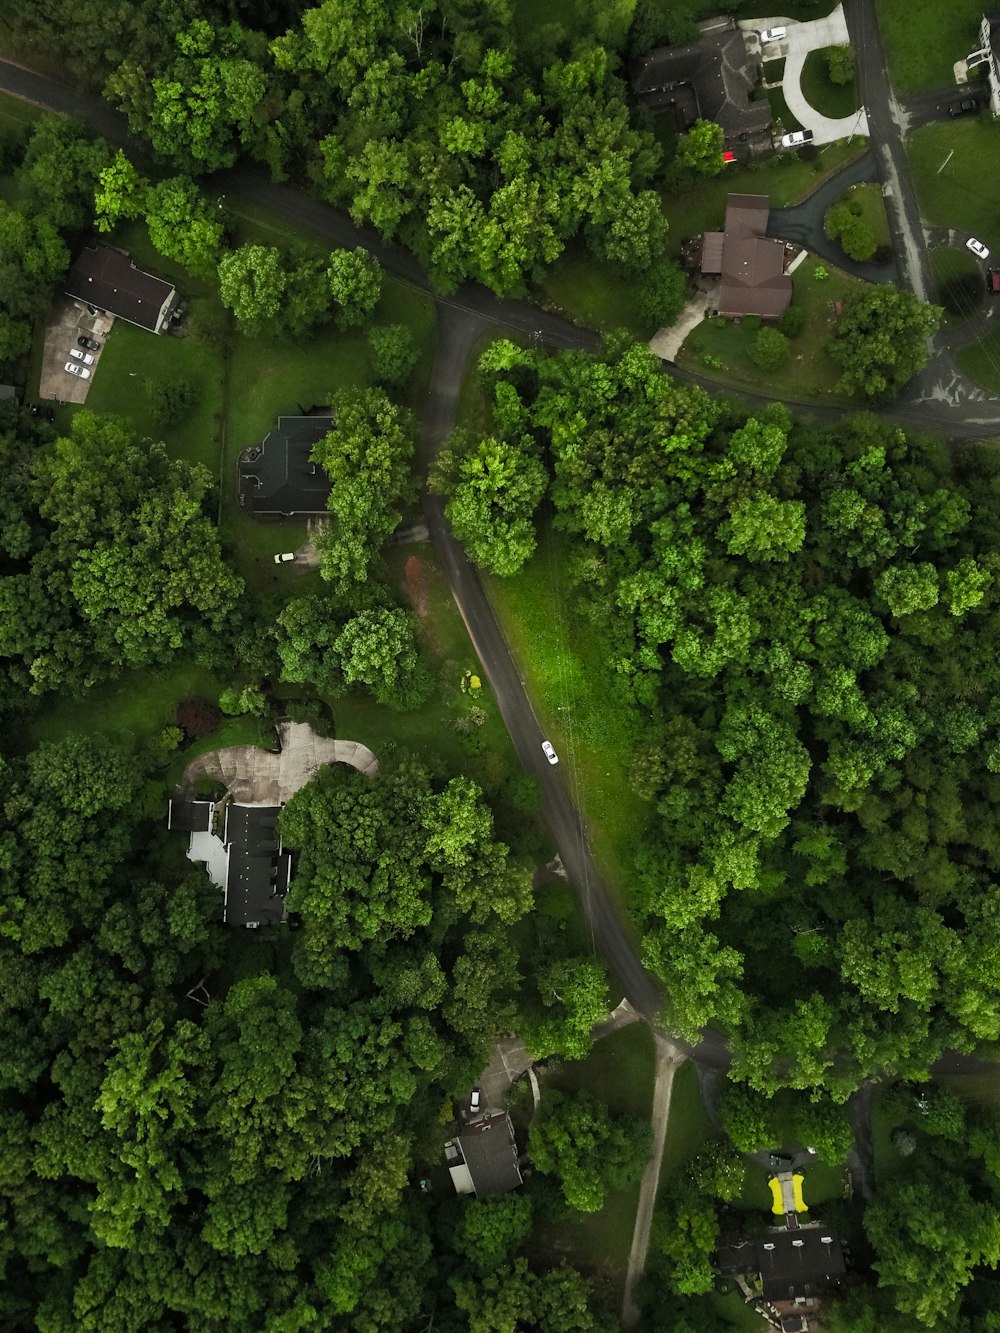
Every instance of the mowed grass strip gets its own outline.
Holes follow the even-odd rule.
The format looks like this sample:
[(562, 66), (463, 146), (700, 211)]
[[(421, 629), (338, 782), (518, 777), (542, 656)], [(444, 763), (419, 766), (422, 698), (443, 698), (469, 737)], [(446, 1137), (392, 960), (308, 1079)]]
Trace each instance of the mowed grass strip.
[(635, 907), (633, 853), (652, 814), (651, 804), (639, 798), (629, 784), (633, 754), (642, 737), (642, 716), (619, 694), (609, 661), (609, 651), (599, 627), (582, 619), (575, 609), (575, 599), (567, 573), (570, 549), (566, 539), (543, 523), (538, 548), (531, 560), (515, 577), (504, 579), (484, 575), (484, 583), (511, 650), (525, 678), (541, 725), (559, 754), (563, 776), (581, 812), (596, 860), (625, 907)]
[(879, 23), (893, 86), (897, 94), (904, 96), (954, 84), (954, 63), (964, 58), (978, 47), (979, 23), (983, 13), (982, 0), (889, 0), (876, 0)]

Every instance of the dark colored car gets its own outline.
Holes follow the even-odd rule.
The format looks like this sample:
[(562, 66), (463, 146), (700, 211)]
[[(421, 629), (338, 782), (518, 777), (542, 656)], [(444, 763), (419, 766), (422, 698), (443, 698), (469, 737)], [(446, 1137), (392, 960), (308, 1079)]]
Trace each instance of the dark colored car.
[(950, 105), (948, 109), (951, 116), (958, 116), (978, 112), (979, 108), (979, 100), (973, 97), (966, 97), (957, 102)]
[(96, 340), (83, 336), (78, 338), (78, 345), (90, 351), (99, 351), (102, 345)]

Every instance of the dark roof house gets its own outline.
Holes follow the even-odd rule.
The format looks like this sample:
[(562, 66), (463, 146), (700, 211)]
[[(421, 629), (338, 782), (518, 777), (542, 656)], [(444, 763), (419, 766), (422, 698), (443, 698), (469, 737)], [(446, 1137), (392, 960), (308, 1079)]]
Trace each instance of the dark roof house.
[(632, 62), (629, 70), (632, 89), (637, 101), (653, 112), (671, 112), (679, 132), (685, 132), (698, 118), (714, 121), (722, 127), (727, 147), (770, 138), (771, 110), (767, 99), (752, 101), (750, 95), (759, 79), (760, 59), (748, 51), (745, 35), (734, 23), (732, 27), (703, 33), (697, 42), (683, 47), (661, 47)]
[(229, 802), (219, 811), (211, 801), (171, 800), (168, 805), (168, 827), (189, 832), (188, 859), (205, 862), (210, 879), (223, 891), (223, 921), (232, 925), (253, 928), (266, 924), (279, 924), (285, 920), (285, 899), (291, 876), (291, 857), (282, 847), (277, 825), (281, 807), (242, 805)]
[(512, 1124), (506, 1111), (488, 1111), (465, 1124), (459, 1137), (445, 1144), (445, 1156), (456, 1192), (481, 1197), (510, 1191), (523, 1183)]
[(167, 324), (176, 300), (176, 290), (167, 282), (136, 268), (128, 255), (105, 246), (86, 248), (74, 261), (67, 278), (66, 295), (155, 333), (160, 334)]
[(704, 274), (721, 274), (718, 314), (729, 317), (755, 315), (765, 319), (778, 319), (791, 302), (792, 280), (784, 271), (785, 243), (765, 237), (769, 211), (768, 196), (733, 194), (728, 196), (724, 233), (708, 232), (704, 234), (701, 267)]
[(843, 1253), (839, 1242), (830, 1230), (823, 1223), (793, 1229), (771, 1228), (762, 1240), (749, 1240), (721, 1247), (717, 1252), (717, 1266), (724, 1275), (753, 1274), (759, 1275), (763, 1298), (776, 1308), (780, 1316), (797, 1316), (815, 1309), (824, 1293), (839, 1282), (845, 1270)]
[(279, 517), (306, 514), (326, 514), (331, 484), (320, 466), (312, 461), (312, 452), (315, 445), (330, 432), (332, 417), (328, 412), (322, 414), (278, 417), (276, 429), (268, 434), (262, 444), (244, 450), (238, 461), (239, 503), (255, 516)]

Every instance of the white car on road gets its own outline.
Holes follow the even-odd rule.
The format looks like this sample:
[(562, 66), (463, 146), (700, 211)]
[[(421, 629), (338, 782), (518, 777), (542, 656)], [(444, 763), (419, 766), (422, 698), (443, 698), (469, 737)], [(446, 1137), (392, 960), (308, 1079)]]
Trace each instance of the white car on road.
[(966, 248), (980, 259), (984, 260), (988, 258), (990, 251), (983, 243), (973, 237), (966, 241)]
[(78, 363), (74, 362), (67, 362), (64, 367), (65, 371), (82, 379), (89, 379), (91, 376), (91, 371)]
[(558, 757), (551, 743), (547, 740), (543, 740), (542, 745), (542, 749), (550, 765), (554, 765), (558, 763)]

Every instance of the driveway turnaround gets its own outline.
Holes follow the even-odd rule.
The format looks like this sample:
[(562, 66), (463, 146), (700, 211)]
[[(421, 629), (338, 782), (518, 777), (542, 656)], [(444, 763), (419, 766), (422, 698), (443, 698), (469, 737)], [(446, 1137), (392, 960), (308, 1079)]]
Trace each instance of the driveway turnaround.
[(283, 804), (312, 779), (320, 768), (329, 763), (338, 762), (349, 764), (368, 776), (374, 776), (378, 769), (378, 761), (370, 750), (359, 742), (330, 739), (318, 736), (307, 723), (282, 722), (277, 726), (282, 749), (276, 754), (253, 745), (224, 747), (196, 758), (185, 768), (182, 785), (192, 788), (198, 780), (205, 779), (222, 783), (237, 804), (277, 806)]
[(822, 145), (856, 135), (868, 136), (868, 122), (864, 107), (846, 118), (832, 119), (821, 115), (806, 99), (801, 90), (800, 80), (807, 55), (812, 51), (834, 46), (851, 44), (842, 4), (824, 18), (801, 23), (783, 17), (761, 18), (741, 21), (739, 26), (748, 33), (759, 33), (761, 29), (784, 25), (788, 32), (784, 39), (762, 48), (765, 58), (785, 58), (782, 93), (789, 110), (802, 126), (813, 131), (815, 145)]

